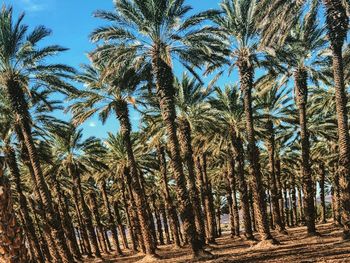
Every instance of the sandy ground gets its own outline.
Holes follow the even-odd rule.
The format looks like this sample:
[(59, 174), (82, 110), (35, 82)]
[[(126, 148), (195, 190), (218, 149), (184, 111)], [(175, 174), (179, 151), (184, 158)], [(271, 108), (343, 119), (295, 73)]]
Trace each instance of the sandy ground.
[[(341, 229), (334, 227), (332, 223), (331, 223), (316, 226), (321, 236), (319, 237), (306, 237), (306, 228), (302, 227), (292, 228), (288, 229), (288, 235), (283, 235), (273, 232), (274, 236), (280, 241), (280, 245), (265, 247), (254, 246), (240, 238), (231, 239), (229, 235), (225, 234), (221, 237), (217, 239), (217, 245), (210, 245), (207, 250), (215, 255), (215, 259), (203, 261), (202, 262), (222, 263), (231, 262), (239, 263), (280, 262), (287, 263), (340, 262), (350, 262), (350, 241), (345, 242), (341, 241)], [(172, 246), (160, 246), (157, 252), (162, 259), (156, 262), (167, 263), (181, 263), (192, 262), (189, 249), (188, 248), (178, 249), (173, 249)], [(140, 254), (132, 255), (125, 250), (125, 256), (117, 258), (113, 254), (107, 255), (103, 255), (103, 260), (89, 260), (83, 261), (88, 263), (97, 262), (112, 262), (131, 263), (141, 261), (144, 255)]]

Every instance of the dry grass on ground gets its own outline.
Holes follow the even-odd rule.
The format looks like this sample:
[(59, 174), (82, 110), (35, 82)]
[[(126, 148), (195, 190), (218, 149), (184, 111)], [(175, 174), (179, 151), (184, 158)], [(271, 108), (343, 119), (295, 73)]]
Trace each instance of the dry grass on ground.
[[(224, 263), (229, 262), (241, 263), (278, 262), (289, 263), (334, 262), (350, 262), (350, 242), (345, 242), (341, 241), (341, 231), (330, 223), (322, 225), (318, 225), (318, 230), (322, 235), (319, 237), (305, 237), (306, 227), (300, 227), (288, 229), (289, 235), (286, 236), (275, 233), (273, 234), (282, 244), (265, 248), (251, 247), (249, 243), (239, 238), (233, 239), (226, 235), (217, 239), (217, 245), (211, 245), (208, 249), (217, 257), (214, 259), (200, 262)], [(156, 252), (163, 258), (156, 262), (167, 263), (184, 263), (191, 262), (191, 258), (189, 249), (174, 249), (170, 246), (161, 246)], [(113, 255), (104, 255), (104, 260), (93, 261), (89, 260), (85, 261), (90, 263), (94, 262), (110, 262), (133, 263), (142, 259), (143, 255), (139, 254), (135, 255), (131, 255), (125, 252), (125, 256), (120, 258), (113, 257)]]

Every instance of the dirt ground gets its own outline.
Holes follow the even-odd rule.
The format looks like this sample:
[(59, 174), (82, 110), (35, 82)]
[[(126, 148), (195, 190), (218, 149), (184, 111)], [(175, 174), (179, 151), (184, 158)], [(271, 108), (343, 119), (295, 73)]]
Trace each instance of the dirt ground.
[[(208, 251), (215, 255), (215, 259), (203, 261), (200, 262), (224, 263), (228, 262), (243, 263), (276, 262), (290, 263), (337, 262), (350, 262), (350, 241), (345, 242), (341, 240), (341, 229), (334, 227), (332, 223), (326, 223), (328, 224), (318, 225), (317, 229), (321, 236), (319, 237), (306, 237), (306, 227), (288, 228), (288, 235), (283, 235), (273, 232), (274, 236), (280, 241), (280, 245), (275, 246), (263, 247), (249, 243), (240, 238), (231, 239), (228, 234), (224, 234), (221, 238), (217, 238), (217, 244), (207, 248)], [(162, 259), (156, 262), (167, 263), (181, 263), (192, 262), (189, 249), (188, 248), (180, 249), (173, 249), (172, 246), (160, 246), (157, 252)], [(112, 262), (131, 263), (141, 261), (144, 255), (141, 254), (131, 255), (125, 250), (125, 256), (117, 258), (112, 255), (104, 255), (102, 260), (86, 260), (85, 263), (100, 262)]]

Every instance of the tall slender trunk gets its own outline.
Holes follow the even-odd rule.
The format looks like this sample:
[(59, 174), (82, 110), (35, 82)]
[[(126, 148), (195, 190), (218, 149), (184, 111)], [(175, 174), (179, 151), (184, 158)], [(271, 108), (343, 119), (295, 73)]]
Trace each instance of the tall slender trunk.
[(13, 203), (11, 194), (10, 185), (2, 170), (2, 163), (0, 163), (0, 230), (0, 260), (4, 262), (15, 263), (25, 263), (29, 261), (29, 256), (24, 240), (23, 231), (20, 227), (17, 220), (13, 207)]
[[(137, 242), (138, 247), (140, 248), (143, 253), (146, 253), (146, 248), (144, 242), (145, 244), (142, 234), (141, 225), (137, 207), (134, 196), (134, 194), (131, 181), (132, 179), (130, 175), (130, 171), (129, 167), (124, 167), (123, 175), (126, 180), (127, 192), (128, 194), (129, 206), (131, 210), (131, 219), (134, 231), (134, 232)], [(151, 238), (153, 242), (153, 240), (152, 231), (150, 229)], [(148, 217), (148, 215), (147, 208), (145, 208)], [(149, 223), (149, 221), (147, 218), (147, 223)], [(149, 254), (151, 257), (153, 256)]]
[(80, 201), (82, 215), (83, 221), (86, 226), (87, 231), (88, 233), (89, 239), (91, 243), (93, 251), (96, 257), (101, 257), (100, 249), (99, 249), (97, 237), (95, 231), (92, 220), (92, 216), (90, 211), (85, 200), (85, 196), (82, 188), (81, 179), (79, 172), (77, 167), (73, 166), (71, 166), (69, 171), (70, 175), (73, 179), (73, 187), (75, 187), (77, 191), (79, 201)]
[(108, 196), (107, 191), (105, 179), (104, 181), (103, 179), (100, 185), (103, 201), (105, 208), (107, 212), (108, 222), (109, 230), (111, 231), (115, 249), (118, 255), (122, 255), (122, 250), (121, 252), (118, 236), (117, 227), (116, 227), (114, 218), (112, 212), (111, 207)]
[(262, 181), (262, 177), (260, 165), (259, 151), (256, 145), (253, 114), (252, 107), (252, 95), (254, 72), (253, 64), (249, 56), (249, 52), (247, 53), (243, 51), (239, 56), (238, 61), (238, 66), (240, 78), (240, 85), (243, 95), (243, 100), (246, 123), (246, 128), (248, 144), (248, 159), (250, 164), (250, 168), (253, 176), (253, 191), (255, 210), (257, 221), (259, 234), (263, 240), (274, 240), (270, 232), (267, 214), (267, 209), (265, 203), (265, 190)]
[(132, 209), (129, 201), (127, 197), (126, 192), (124, 180), (121, 180), (121, 189), (125, 211), (127, 221), (129, 230), (129, 236), (131, 241), (132, 247), (132, 251), (134, 252), (138, 251), (138, 242), (136, 232), (136, 228), (134, 224), (132, 213), (130, 210), (131, 209)]
[[(303, 198), (303, 192), (301, 187), (299, 187), (298, 190), (298, 199), (299, 215), (299, 224), (304, 224), (305, 222), (304, 212), (304, 208), (303, 203), (304, 205)], [(296, 219), (297, 218), (297, 214), (295, 214)]]
[(146, 207), (146, 201), (144, 196), (142, 192), (140, 181), (140, 176), (138, 172), (131, 141), (131, 126), (127, 102), (122, 99), (118, 103), (118, 108), (116, 111), (117, 116), (120, 123), (120, 129), (127, 154), (128, 158), (128, 163), (130, 171), (130, 180), (132, 187), (132, 191), (134, 195), (138, 216), (139, 217), (141, 230), (147, 256), (148, 255), (154, 257), (156, 256), (155, 247), (154, 241), (152, 237), (152, 232), (149, 223), (148, 213)]
[(340, 226), (342, 226), (341, 210), (340, 199), (340, 192), (339, 179), (338, 168), (335, 164), (335, 166), (333, 169), (333, 188), (332, 186), (333, 193), (332, 198), (333, 196), (332, 205), (333, 207), (335, 220), (334, 221), (335, 225)]
[(236, 183), (235, 162), (233, 158), (230, 158), (229, 162), (227, 163), (229, 164), (228, 171), (228, 175), (230, 186), (232, 193), (232, 209), (234, 217), (235, 225), (235, 236), (240, 236), (240, 226), (239, 213), (239, 209), (237, 197), (236, 188)]
[(252, 190), (250, 185), (248, 192), (249, 190), (249, 203), (251, 214), (250, 219), (251, 217), (251, 221), (252, 229), (253, 231), (257, 231), (256, 220), (255, 216), (254, 203)]
[[(295, 176), (293, 173), (291, 176), (290, 192), (291, 206), (291, 225), (293, 226), (298, 225), (299, 221), (298, 222), (297, 206), (296, 187)], [(301, 197), (299, 197), (298, 200), (299, 200), (299, 204), (301, 204)], [(299, 217), (299, 220), (302, 221), (302, 217)]]
[(316, 235), (315, 216), (315, 210), (313, 184), (311, 167), (310, 160), (310, 149), (309, 134), (307, 126), (307, 121), (306, 110), (307, 106), (308, 92), (307, 81), (308, 77), (306, 69), (303, 67), (299, 67), (294, 71), (295, 87), (295, 95), (296, 103), (298, 107), (299, 114), (300, 134), (301, 140), (302, 162), (302, 184), (304, 195), (304, 204), (305, 220), (307, 228), (308, 235)]
[(234, 129), (231, 129), (231, 142), (233, 150), (233, 155), (237, 164), (237, 170), (238, 188), (240, 196), (242, 211), (243, 222), (245, 231), (245, 237), (249, 240), (253, 240), (255, 239), (252, 232), (251, 218), (250, 214), (249, 203), (248, 189), (247, 184), (245, 177), (244, 164), (244, 150), (242, 140), (236, 133)]
[(275, 161), (276, 161), (275, 156), (275, 137), (273, 123), (270, 119), (267, 123), (268, 137), (267, 144), (269, 164), (270, 182), (271, 197), (273, 221), (279, 232), (284, 232), (285, 234), (285, 228), (282, 222), (280, 209), (279, 202), (279, 198), (277, 185)]
[(179, 207), (180, 214), (187, 239), (188, 239), (194, 257), (196, 257), (204, 253), (202, 242), (199, 239), (196, 230), (194, 218), (194, 214), (186, 185), (186, 181), (181, 160), (179, 141), (177, 136), (176, 117), (174, 98), (175, 93), (173, 84), (174, 78), (172, 70), (169, 65), (165, 62), (161, 56), (160, 43), (155, 45), (152, 56), (152, 67), (156, 85), (158, 98), (162, 116), (167, 133), (170, 153), (170, 158), (176, 184), (176, 191)]
[(173, 203), (168, 184), (167, 172), (167, 168), (165, 154), (164, 148), (158, 144), (157, 149), (158, 159), (160, 172), (162, 176), (162, 186), (164, 198), (168, 212), (170, 221), (170, 226), (173, 237), (173, 239), (175, 246), (179, 248), (181, 246), (180, 242), (180, 238), (178, 228), (177, 221), (178, 223), (176, 209)]
[(188, 172), (188, 178), (189, 190), (193, 207), (195, 218), (196, 229), (200, 240), (204, 246), (205, 242), (205, 227), (203, 217), (203, 213), (201, 207), (198, 188), (197, 189), (196, 182), (195, 167), (192, 147), (191, 130), (190, 124), (186, 118), (179, 118), (179, 139), (181, 148), (185, 162), (187, 166)]
[(226, 185), (226, 195), (227, 203), (229, 211), (230, 226), (230, 230), (231, 238), (235, 237), (235, 222), (233, 208), (232, 192), (229, 179), (228, 177), (228, 173), (226, 172), (225, 171)]
[(198, 156), (195, 158), (196, 174), (196, 181), (198, 186), (200, 199), (200, 203), (203, 208), (203, 214), (205, 230), (205, 235), (207, 238), (209, 230), (208, 229), (208, 213), (207, 208), (205, 204), (205, 199), (206, 197), (205, 192), (205, 188), (203, 175), (203, 171), (201, 163), (201, 158), (202, 157)]
[(342, 48), (347, 35), (349, 23), (349, 19), (347, 15), (345, 7), (341, 0), (323, 0), (326, 7), (326, 23), (328, 31), (328, 36), (330, 40), (333, 60), (333, 72), (335, 91), (335, 97), (337, 118), (338, 132), (339, 158), (339, 175), (340, 197), (341, 205), (342, 207), (341, 214), (343, 226), (343, 239), (350, 239), (350, 140), (348, 123), (347, 102), (347, 95), (344, 80), (344, 69), (342, 52)]
[(65, 235), (68, 239), (67, 243), (70, 250), (73, 254), (76, 259), (80, 259), (81, 257), (81, 253), (80, 253), (75, 234), (71, 216), (70, 217), (68, 206), (67, 199), (62, 192), (60, 184), (56, 177), (55, 173), (51, 173), (51, 178), (53, 182), (57, 197), (58, 205), (58, 210), (60, 211), (61, 217), (63, 220), (62, 226), (64, 230)]
[(97, 201), (96, 195), (94, 192), (90, 192), (89, 195), (90, 210), (91, 210), (96, 224), (98, 237), (100, 241), (102, 250), (106, 253), (108, 253), (108, 251), (107, 242), (105, 238), (103, 225), (102, 225), (100, 213), (98, 207), (99, 207)]
[(45, 258), (42, 252), (40, 247), (39, 240), (35, 231), (34, 224), (30, 215), (27, 200), (22, 190), (21, 175), (17, 163), (15, 152), (13, 148), (9, 145), (7, 145), (5, 153), (5, 159), (9, 168), (11, 174), (14, 179), (16, 186), (16, 190), (18, 194), (19, 198), (19, 203), (21, 212), (23, 216), (23, 222), (26, 227), (27, 231), (28, 238), (33, 247), (34, 253), (33, 255), (38, 262), (44, 262)]
[(285, 228), (286, 223), (285, 220), (284, 203), (282, 191), (281, 172), (281, 165), (278, 155), (279, 157), (279, 153), (277, 150), (276, 155), (276, 163), (275, 161), (276, 174), (277, 190), (278, 200), (280, 211), (281, 222), (283, 227), (284, 230)]
[(117, 226), (120, 234), (122, 238), (122, 241), (124, 249), (129, 249), (129, 247), (128, 242), (126, 237), (125, 228), (122, 221), (120, 213), (119, 203), (116, 200), (113, 204), (115, 219), (116, 217)]
[(162, 218), (162, 221), (164, 226), (164, 230), (165, 234), (166, 244), (170, 244), (171, 242), (170, 234), (169, 230), (168, 221), (167, 215), (164, 203), (161, 200), (160, 206), (160, 210)]
[(284, 195), (284, 204), (285, 210), (284, 208), (285, 214), (285, 218), (286, 224), (287, 226), (291, 226), (293, 224), (290, 224), (289, 215), (290, 207), (288, 195), (288, 188), (286, 182), (284, 182), (284, 187), (283, 191)]
[(320, 221), (323, 223), (325, 223), (327, 222), (326, 217), (326, 210), (325, 193), (325, 172), (326, 174), (325, 168), (323, 163), (320, 163), (320, 178), (319, 182), (320, 192), (321, 210), (321, 217)]
[[(54, 261), (60, 263), (62, 262), (62, 259), (60, 255), (51, 232), (50, 232), (48, 228), (49, 228), (45, 221), (45, 217), (43, 215), (44, 212), (41, 209), (41, 203), (40, 201), (36, 201), (33, 199), (28, 200), (30, 201), (31, 208), (33, 212), (34, 218), (36, 222), (38, 229), (43, 228), (42, 238), (43, 244), (44, 242), (47, 246), (48, 253), (47, 254), (47, 258), (50, 258), (51, 261)], [(39, 216), (41, 220), (41, 222), (40, 223)]]
[(85, 251), (88, 257), (92, 257), (92, 252), (90, 243), (86, 227), (85, 223), (83, 222), (83, 218), (79, 204), (79, 200), (78, 193), (76, 187), (73, 187), (72, 191), (73, 195), (74, 205), (75, 207), (77, 220), (79, 224), (81, 234), (83, 241), (84, 247), (86, 251)]
[(68, 229), (70, 233), (65, 234), (72, 240), (68, 241), (71, 244), (72, 248), (73, 255), (79, 260), (82, 256), (79, 247), (76, 234), (76, 228), (74, 227), (73, 220), (69, 212), (69, 202), (67, 197), (63, 191), (62, 190), (61, 196), (62, 194), (62, 202), (63, 202), (62, 206), (64, 220), (62, 224), (66, 226), (68, 232)]
[(207, 219), (206, 217), (207, 223), (207, 242), (210, 243), (215, 243), (215, 224), (214, 217), (215, 219), (215, 214), (213, 214), (211, 201), (210, 199), (210, 195), (212, 195), (210, 187), (210, 183), (207, 174), (207, 166), (206, 153), (202, 153), (201, 163), (203, 176), (203, 184), (204, 202), (206, 213)]
[[(274, 229), (274, 225), (273, 210), (272, 206), (270, 190), (268, 189), (267, 188), (266, 195), (267, 199), (267, 203), (269, 207), (269, 212), (268, 210), (269, 217), (270, 229)], [(268, 176), (267, 181), (269, 182), (271, 181), (270, 176)]]
[(216, 221), (217, 231), (217, 235), (220, 237), (222, 235), (221, 222), (221, 201), (219, 193), (217, 198), (218, 202), (217, 200), (216, 215)]
[(160, 245), (164, 245), (163, 229), (160, 215), (159, 210), (156, 204), (156, 195), (154, 194), (153, 193), (152, 200), (153, 209), (156, 221), (158, 238), (159, 242)]
[(47, 222), (50, 227), (49, 231), (51, 231), (54, 238), (60, 254), (64, 263), (68, 263), (75, 262), (72, 254), (69, 250), (66, 244), (63, 230), (60, 226), (59, 217), (53, 207), (52, 197), (42, 172), (37, 151), (33, 141), (31, 127), (30, 125), (31, 121), (28, 105), (20, 83), (11, 78), (6, 81), (6, 90), (10, 100), (11, 106), (17, 118), (21, 133), (18, 137), (22, 138), (27, 150), (29, 159), (34, 172), (35, 183), (37, 186), (37, 194), (41, 196)]

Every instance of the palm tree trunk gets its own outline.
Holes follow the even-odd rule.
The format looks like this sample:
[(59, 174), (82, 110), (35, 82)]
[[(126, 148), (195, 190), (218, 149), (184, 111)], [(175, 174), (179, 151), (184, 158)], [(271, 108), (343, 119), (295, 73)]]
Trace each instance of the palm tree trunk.
[(7, 179), (3, 173), (2, 166), (0, 168), (0, 230), (0, 258), (3, 262), (16, 263), (25, 263), (29, 261), (29, 255), (24, 241), (23, 232), (18, 223), (13, 207), (13, 203), (11, 194), (10, 185)]
[(227, 172), (225, 172), (226, 184), (226, 195), (227, 203), (229, 211), (230, 226), (230, 230), (231, 238), (234, 238), (235, 236), (235, 222), (233, 208), (232, 192)]
[(5, 84), (12, 108), (16, 116), (20, 128), (21, 134), (17, 134), (19, 138), (23, 139), (27, 150), (29, 159), (34, 172), (35, 184), (37, 187), (37, 194), (41, 195), (42, 203), (44, 207), (47, 222), (53, 235), (60, 254), (64, 263), (68, 263), (75, 262), (72, 254), (69, 250), (65, 240), (63, 229), (60, 226), (59, 217), (53, 207), (52, 197), (42, 172), (37, 151), (33, 141), (30, 123), (31, 121), (29, 110), (21, 85), (17, 80), (9, 79)]
[[(295, 179), (295, 175), (293, 174), (292, 173), (291, 180), (290, 191), (290, 195), (291, 203), (290, 201), (291, 207), (291, 225), (294, 226), (298, 225), (300, 219), (301, 222), (302, 220), (302, 216), (301, 218), (300, 216), (298, 221), (297, 206), (296, 187)], [(301, 195), (298, 199), (300, 205), (302, 203), (301, 200)]]
[(232, 193), (233, 198), (232, 201), (232, 210), (234, 215), (235, 227), (235, 236), (239, 237), (240, 235), (240, 226), (239, 213), (239, 209), (237, 197), (236, 188), (235, 168), (235, 163), (233, 158), (230, 158), (229, 162), (228, 172), (228, 176)]
[(78, 193), (76, 187), (73, 187), (72, 191), (73, 195), (74, 205), (75, 207), (77, 220), (79, 224), (81, 235), (83, 240), (83, 244), (86, 251), (86, 253), (88, 257), (92, 257), (91, 245), (90, 244), (89, 238), (87, 232), (86, 226), (83, 222), (83, 218), (79, 204), (79, 200)]
[(159, 242), (160, 245), (164, 245), (164, 241), (163, 232), (162, 224), (160, 214), (158, 208), (156, 204), (156, 195), (154, 194), (153, 193), (152, 200), (153, 209), (156, 221), (157, 229), (158, 238)]
[(129, 169), (130, 169), (130, 182), (132, 186), (132, 191), (134, 194), (135, 202), (141, 229), (143, 241), (144, 241), (145, 249), (146, 254), (152, 257), (156, 257), (155, 247), (156, 248), (152, 235), (152, 230), (148, 223), (150, 223), (146, 207), (146, 203), (145, 197), (142, 192), (140, 181), (140, 176), (138, 172), (131, 141), (131, 125), (129, 117), (128, 106), (126, 100), (120, 100), (118, 104), (118, 108), (116, 111), (116, 113), (120, 123), (120, 131), (123, 137), (124, 144), (127, 152)]
[(124, 249), (129, 249), (129, 247), (125, 231), (125, 227), (123, 224), (120, 213), (119, 205), (117, 201), (116, 201), (113, 203), (114, 213), (116, 219), (118, 230), (122, 238), (122, 241)]
[(305, 220), (307, 228), (308, 235), (316, 235), (315, 217), (315, 211), (313, 184), (311, 167), (310, 160), (310, 150), (309, 135), (307, 127), (307, 118), (306, 113), (308, 92), (307, 81), (308, 77), (306, 69), (300, 66), (294, 73), (295, 85), (295, 93), (296, 103), (298, 107), (299, 114), (300, 134), (301, 140), (302, 162), (302, 183), (304, 195), (304, 204)]
[(339, 160), (339, 179), (341, 208), (341, 214), (343, 226), (343, 239), (350, 239), (350, 141), (347, 110), (347, 95), (344, 80), (344, 68), (343, 63), (342, 48), (347, 35), (349, 22), (345, 7), (341, 0), (323, 0), (326, 7), (326, 23), (328, 30), (328, 34), (331, 44), (333, 63), (333, 72), (335, 91), (335, 97), (337, 118), (338, 130)]
[(296, 220), (296, 224), (304, 224), (305, 222), (304, 212), (304, 208), (303, 204), (304, 204), (303, 200), (303, 196), (302, 194), (303, 192), (301, 187), (299, 187), (298, 192), (298, 200), (299, 214), (299, 222), (297, 222), (297, 217), (298, 215), (296, 214), (295, 213)]
[(282, 191), (281, 174), (281, 164), (278, 156), (279, 154), (277, 150), (276, 154), (277, 156), (275, 164), (276, 170), (276, 176), (277, 188), (278, 200), (279, 204), (281, 221), (284, 230), (286, 224), (285, 220), (284, 203)]
[(166, 244), (170, 244), (171, 242), (170, 234), (169, 229), (168, 220), (166, 211), (164, 203), (161, 200), (160, 208), (161, 212), (162, 220), (164, 226), (164, 230), (165, 234)]
[(286, 225), (290, 227), (291, 226), (289, 218), (290, 205), (289, 203), (288, 192), (287, 192), (288, 190), (286, 182), (284, 184), (283, 194), (284, 192), (284, 197), (285, 217)]
[(245, 177), (244, 166), (244, 150), (242, 140), (241, 138), (237, 136), (235, 130), (231, 128), (231, 142), (233, 149), (233, 153), (238, 170), (238, 186), (239, 192), (241, 199), (242, 213), (243, 221), (245, 232), (245, 237), (249, 240), (253, 240), (255, 239), (253, 235), (251, 221), (250, 211), (249, 206), (250, 206), (249, 202), (248, 189)]
[(332, 186), (333, 192), (333, 197), (332, 204), (334, 212), (335, 219), (334, 222), (336, 226), (342, 226), (341, 210), (340, 199), (340, 192), (339, 179), (338, 168), (336, 165), (333, 169), (333, 188)]
[(320, 179), (319, 183), (320, 191), (321, 211), (321, 220), (319, 220), (323, 223), (325, 223), (327, 222), (326, 217), (326, 210), (325, 193), (325, 172), (326, 174), (325, 168), (323, 163), (321, 163), (320, 166)]
[(136, 232), (132, 216), (130, 209), (131, 206), (129, 204), (128, 199), (126, 195), (126, 192), (124, 180), (121, 180), (121, 188), (123, 200), (124, 207), (127, 221), (128, 225), (129, 235), (131, 241), (132, 247), (132, 251), (134, 252), (138, 252), (137, 245), (138, 242)]
[(215, 235), (216, 237), (215, 230), (215, 223), (214, 219), (215, 217), (215, 213), (213, 214), (212, 204), (210, 199), (212, 194), (210, 187), (210, 183), (207, 174), (207, 166), (206, 153), (203, 153), (202, 156), (201, 160), (201, 164), (203, 176), (203, 184), (204, 202), (207, 218), (207, 242), (210, 243), (215, 243)]
[(208, 213), (207, 208), (205, 204), (205, 188), (203, 174), (203, 170), (201, 164), (201, 160), (200, 156), (197, 156), (195, 160), (196, 172), (196, 179), (199, 191), (200, 201), (200, 203), (203, 208), (203, 212), (205, 231), (206, 235), (205, 233), (206, 238), (208, 235), (208, 219), (207, 221), (208, 215), (207, 216)]
[(267, 214), (267, 209), (265, 203), (265, 192), (262, 180), (260, 165), (259, 151), (256, 145), (253, 114), (252, 107), (252, 95), (254, 72), (251, 61), (249, 61), (249, 54), (244, 54), (244, 51), (238, 59), (239, 63), (238, 64), (240, 79), (240, 85), (243, 95), (244, 110), (246, 121), (246, 128), (248, 144), (248, 158), (253, 177), (253, 190), (254, 202), (259, 234), (263, 240), (270, 240), (274, 241), (269, 228), (269, 224)]
[(44, 262), (45, 258), (42, 252), (40, 247), (39, 240), (35, 231), (34, 224), (31, 217), (29, 213), (28, 203), (26, 198), (22, 190), (21, 175), (17, 163), (14, 149), (9, 145), (7, 145), (5, 153), (5, 159), (9, 168), (11, 174), (14, 179), (16, 186), (16, 190), (18, 194), (19, 198), (19, 203), (21, 212), (23, 216), (23, 222), (27, 230), (28, 238), (33, 246), (34, 253), (33, 255), (38, 262)]
[[(32, 198), (30, 201), (31, 208), (33, 212), (34, 218), (36, 222), (38, 229), (43, 228), (42, 238), (43, 244), (44, 242), (46, 246), (47, 244), (47, 257), (45, 258), (50, 258), (51, 261), (53, 261), (61, 263), (63, 261), (62, 260), (51, 232), (50, 232), (48, 228), (49, 228), (45, 221), (45, 216), (43, 216), (44, 211), (42, 211), (40, 206), (41, 202), (39, 201), (35, 202)], [(42, 224), (40, 224), (39, 216), (41, 219)]]
[(73, 184), (74, 186), (77, 190), (78, 197), (80, 200), (82, 214), (83, 220), (86, 225), (87, 230), (89, 238), (90, 241), (92, 246), (93, 252), (94, 253), (96, 257), (101, 257), (100, 249), (99, 248), (97, 238), (94, 227), (92, 222), (92, 218), (91, 213), (87, 205), (85, 200), (85, 196), (82, 188), (80, 175), (79, 172), (76, 167), (71, 167), (70, 170), (70, 174), (73, 179)]
[(216, 209), (216, 219), (217, 231), (218, 237), (221, 237), (222, 233), (221, 224), (221, 202), (220, 195), (218, 195), (218, 201)]
[(104, 181), (103, 179), (100, 186), (101, 187), (101, 191), (104, 205), (107, 212), (108, 220), (108, 224), (110, 232), (111, 231), (115, 249), (117, 253), (117, 255), (122, 255), (122, 251), (121, 251), (118, 237), (117, 226), (116, 228), (114, 217), (113, 217), (111, 208), (107, 192), (105, 179)]
[(174, 78), (172, 70), (168, 64), (161, 58), (159, 44), (153, 49), (152, 60), (152, 67), (154, 75), (161, 112), (167, 133), (170, 153), (170, 158), (173, 172), (176, 183), (176, 191), (179, 207), (180, 214), (185, 232), (186, 237), (190, 243), (190, 245), (192, 252), (195, 257), (199, 256), (204, 253), (203, 245), (198, 236), (196, 230), (193, 208), (189, 196), (186, 185), (186, 180), (183, 169), (180, 152), (179, 141), (177, 136), (176, 117), (174, 98), (174, 88), (173, 84)]
[(60, 184), (56, 177), (55, 173), (51, 173), (51, 178), (53, 182), (57, 197), (59, 210), (61, 215), (61, 217), (63, 220), (62, 226), (64, 230), (65, 235), (68, 239), (67, 243), (70, 250), (73, 254), (76, 259), (80, 259), (81, 257), (81, 253), (80, 253), (75, 234), (71, 216), (70, 217), (68, 206), (68, 201), (66, 197), (64, 195), (61, 189)]
[(183, 118), (179, 118), (179, 138), (180, 144), (184, 159), (188, 169), (188, 178), (189, 190), (193, 207), (195, 218), (195, 222), (198, 235), (201, 242), (205, 245), (205, 227), (203, 217), (203, 213), (201, 207), (198, 188), (197, 189), (196, 182), (195, 167), (193, 155), (191, 133), (191, 129), (190, 124), (187, 119)]
[[(146, 250), (143, 237), (142, 234), (141, 225), (138, 212), (137, 211), (137, 206), (135, 201), (134, 194), (132, 189), (132, 185), (131, 181), (132, 179), (130, 175), (130, 171), (129, 167), (124, 167), (123, 175), (127, 182), (126, 184), (127, 188), (128, 198), (129, 202), (129, 206), (131, 210), (131, 218), (133, 229), (137, 242), (138, 247), (140, 248), (143, 253), (146, 253)], [(153, 242), (153, 240), (152, 231), (150, 230), (151, 237)], [(149, 223), (148, 219), (146, 223)]]
[(250, 219), (251, 217), (251, 220), (252, 230), (256, 232), (257, 230), (255, 215), (254, 204), (253, 195), (251, 187), (249, 187), (249, 203), (251, 214)]
[(273, 123), (270, 119), (267, 124), (267, 128), (269, 136), (268, 139), (267, 144), (269, 163), (270, 181), (270, 185), (271, 195), (273, 222), (279, 232), (286, 233), (284, 226), (282, 222), (280, 209), (279, 202), (279, 198), (277, 185), (275, 161), (275, 137)]
[(102, 224), (101, 222), (101, 218), (96, 198), (96, 194), (94, 192), (90, 192), (89, 196), (90, 210), (92, 211), (95, 222), (96, 223), (98, 236), (100, 241), (102, 250), (106, 253), (108, 253), (108, 249), (104, 233), (104, 229)]
[[(66, 235), (72, 240), (68, 241), (71, 245), (72, 247), (72, 251), (74, 255), (77, 259), (80, 259), (82, 256), (80, 251), (79, 248), (76, 235), (75, 227), (74, 227), (72, 218), (69, 212), (69, 204), (67, 196), (66, 196), (63, 191), (61, 194), (62, 196), (62, 203), (63, 216), (64, 220), (63, 225), (68, 227), (66, 227), (66, 231), (69, 231), (69, 235), (68, 232)], [(58, 189), (59, 191), (61, 190), (59, 189)]]
[(177, 215), (176, 210), (171, 197), (168, 184), (167, 174), (167, 170), (165, 154), (163, 146), (157, 145), (157, 150), (159, 166), (160, 172), (162, 176), (162, 186), (164, 198), (167, 208), (170, 220), (170, 226), (172, 233), (174, 242), (176, 247), (178, 248), (181, 246), (180, 241), (179, 233), (177, 223)]

